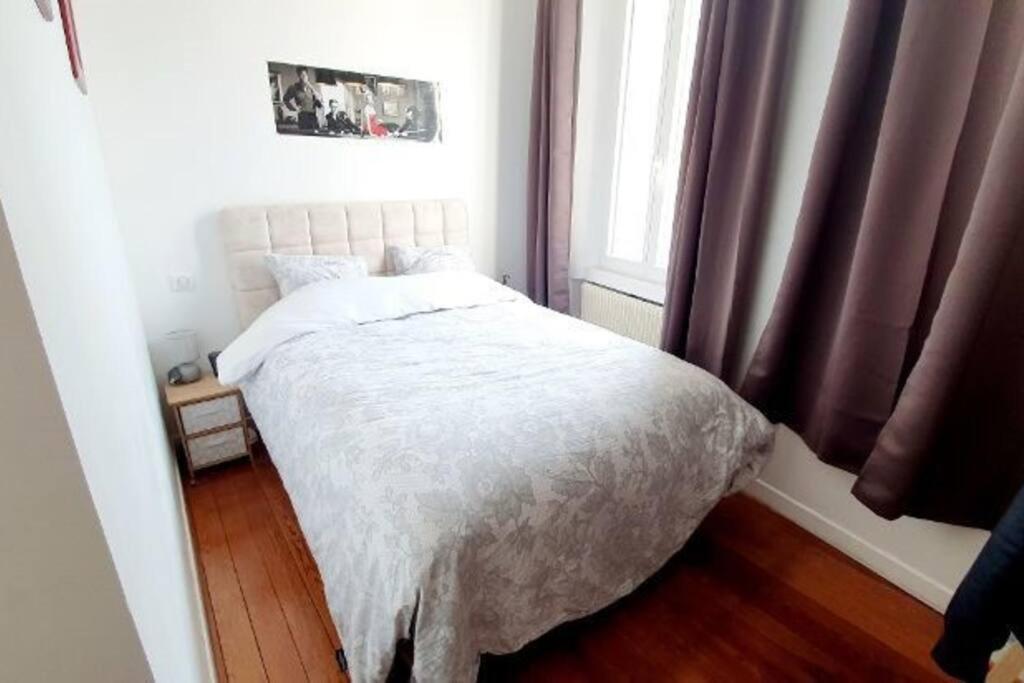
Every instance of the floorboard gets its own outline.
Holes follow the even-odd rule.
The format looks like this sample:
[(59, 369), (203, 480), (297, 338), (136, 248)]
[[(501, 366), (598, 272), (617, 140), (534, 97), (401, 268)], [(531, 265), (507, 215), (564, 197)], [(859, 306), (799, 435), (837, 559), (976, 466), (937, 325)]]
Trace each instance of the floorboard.
[[(255, 536), (257, 549), (263, 561), (275, 593), (281, 604), (282, 611), (299, 654), (305, 671), (310, 681), (341, 681), (342, 677), (335, 660), (335, 646), (322, 622), (316, 607), (315, 595), (310, 594), (287, 550), (278, 526), (266, 513), (266, 501), (260, 486), (246, 485), (239, 490), (246, 519)], [(335, 632), (332, 624), (329, 632)]]
[(280, 598), (275, 590), (248, 520), (240, 488), (255, 485), (251, 470), (241, 470), (228, 473), (226, 484), (218, 493), (217, 502), (222, 522), (235, 566), (237, 575), (268, 679), (272, 683), (308, 679), (286, 619)]
[(266, 457), (260, 457), (256, 462), (256, 472), (266, 505), (277, 528), (284, 547), (297, 569), (299, 579), (306, 588), (322, 626), (328, 633), (334, 650), (340, 648), (341, 644), (329, 612), (320, 575), (301, 531), (295, 514), (275, 468)]
[(219, 514), (215, 495), (216, 487), (212, 484), (187, 488), (187, 500), (196, 533), (196, 540), (199, 559), (202, 565), (202, 574), (211, 602), (210, 608), (214, 618), (211, 636), (219, 644), (228, 680), (266, 681), (266, 673), (253, 628)]
[[(723, 501), (710, 515), (687, 548), (633, 594), (596, 615), (560, 627), (514, 655), (485, 656), (481, 672), (483, 681), (711, 681), (734, 680), (837, 681), (944, 681), (928, 654), (941, 629), (941, 616), (752, 499), (741, 495)], [(242, 462), (203, 472), (186, 493), (196, 541), (219, 673), (224, 680), (344, 681), (333, 654), (341, 643), (327, 609), (322, 582), (276, 470), (264, 455), (252, 467)]]

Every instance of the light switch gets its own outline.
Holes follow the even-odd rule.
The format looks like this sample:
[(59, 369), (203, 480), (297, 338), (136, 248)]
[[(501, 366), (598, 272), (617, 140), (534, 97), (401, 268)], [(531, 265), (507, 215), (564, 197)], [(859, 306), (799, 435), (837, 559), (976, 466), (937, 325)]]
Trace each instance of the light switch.
[(190, 292), (195, 290), (195, 276), (191, 273), (174, 273), (168, 276), (169, 285), (171, 292)]

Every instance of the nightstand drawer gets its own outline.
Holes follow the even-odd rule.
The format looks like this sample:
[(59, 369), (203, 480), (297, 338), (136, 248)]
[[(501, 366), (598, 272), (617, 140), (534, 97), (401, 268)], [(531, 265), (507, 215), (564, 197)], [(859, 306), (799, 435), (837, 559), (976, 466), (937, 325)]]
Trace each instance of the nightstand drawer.
[(180, 407), (180, 414), (182, 427), (186, 435), (195, 434), (199, 432), (241, 422), (242, 418), (237, 397), (232, 394), (221, 397), (190, 404)]
[(244, 428), (240, 426), (235, 428), (209, 434), (188, 440), (188, 450), (193, 468), (200, 468), (239, 456), (247, 455), (247, 446)]

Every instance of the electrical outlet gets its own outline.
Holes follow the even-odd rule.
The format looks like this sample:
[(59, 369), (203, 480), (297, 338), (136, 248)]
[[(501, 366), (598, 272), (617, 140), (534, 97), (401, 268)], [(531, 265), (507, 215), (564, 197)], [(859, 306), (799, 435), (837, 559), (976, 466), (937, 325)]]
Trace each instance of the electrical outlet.
[(169, 287), (172, 292), (190, 292), (195, 290), (195, 276), (191, 273), (173, 273), (168, 276)]

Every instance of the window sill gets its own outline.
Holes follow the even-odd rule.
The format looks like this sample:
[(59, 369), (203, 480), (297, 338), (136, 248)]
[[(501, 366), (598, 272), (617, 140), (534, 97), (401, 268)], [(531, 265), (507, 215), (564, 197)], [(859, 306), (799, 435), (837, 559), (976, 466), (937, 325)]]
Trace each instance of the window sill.
[(620, 273), (604, 268), (590, 268), (583, 279), (608, 288), (646, 300), (659, 305), (663, 305), (665, 297), (665, 280), (650, 280)]

